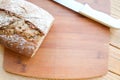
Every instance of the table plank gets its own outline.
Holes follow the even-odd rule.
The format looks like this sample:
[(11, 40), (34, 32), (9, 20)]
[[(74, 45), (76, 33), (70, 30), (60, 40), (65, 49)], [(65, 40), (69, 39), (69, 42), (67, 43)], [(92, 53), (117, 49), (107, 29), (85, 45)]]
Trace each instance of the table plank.
[[(120, 75), (120, 30), (114, 29), (109, 30), (111, 31), (111, 42), (110, 42), (112, 46), (111, 48), (110, 46), (110, 56), (109, 67), (110, 71), (114, 72), (115, 73)], [(120, 0), (111, 0), (111, 4), (112, 2), (111, 7), (111, 15), (117, 19), (120, 19), (120, 7), (119, 9), (120, 4)]]

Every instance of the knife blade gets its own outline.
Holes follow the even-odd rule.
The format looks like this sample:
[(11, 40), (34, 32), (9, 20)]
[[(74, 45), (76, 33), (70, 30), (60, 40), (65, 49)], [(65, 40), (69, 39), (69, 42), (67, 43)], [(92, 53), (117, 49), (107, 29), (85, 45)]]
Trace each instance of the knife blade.
[(72, 10), (85, 16), (91, 19), (104, 25), (111, 28), (120, 29), (120, 21), (114, 18), (107, 14), (96, 10), (92, 8), (87, 4), (81, 4), (81, 3), (74, 0), (53, 0), (53, 1), (58, 3)]

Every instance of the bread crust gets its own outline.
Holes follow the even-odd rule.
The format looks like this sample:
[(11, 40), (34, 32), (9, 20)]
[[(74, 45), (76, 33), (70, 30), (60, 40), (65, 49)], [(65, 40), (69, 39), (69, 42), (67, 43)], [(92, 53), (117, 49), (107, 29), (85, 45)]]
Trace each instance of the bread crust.
[[(53, 23), (54, 18), (47, 12), (41, 8), (40, 8), (33, 4), (24, 0), (12, 0), (9, 2), (4, 4), (0, 4), (0, 43), (11, 50), (17, 53), (30, 57), (32, 57), (36, 52), (40, 46), (43, 40), (47, 34), (50, 28), (52, 23)], [(21, 28), (24, 28), (25, 26), (26, 25), (30, 28), (28, 29), (27, 27), (26, 31), (21, 31)], [(31, 37), (32, 34), (32, 38), (33, 37), (38, 37), (34, 39), (32, 40), (28, 38)], [(22, 26), (21, 27), (20, 30), (15, 29), (20, 27), (18, 26)], [(20, 25), (24, 23), (25, 25)], [(39, 33), (37, 34), (33, 34), (34, 33)], [(13, 25), (12, 26), (12, 27), (9, 26)], [(19, 23), (20, 22), (22, 23)]]

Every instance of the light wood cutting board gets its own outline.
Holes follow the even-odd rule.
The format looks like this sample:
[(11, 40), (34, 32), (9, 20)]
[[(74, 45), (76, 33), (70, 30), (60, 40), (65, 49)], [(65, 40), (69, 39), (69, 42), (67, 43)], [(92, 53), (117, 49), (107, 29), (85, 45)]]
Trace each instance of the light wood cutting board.
[[(107, 71), (108, 61), (108, 53), (109, 33), (109, 29), (102, 25), (83, 16), (69, 10), (55, 3), (54, 3), (50, 0), (33, 0), (35, 1), (29, 0), (30, 1), (45, 9), (51, 13), (55, 18), (55, 21), (48, 35), (37, 53), (34, 57), (30, 59), (17, 55), (13, 52), (7, 49), (5, 49), (4, 63), (4, 69), (9, 72), (25, 76), (28, 76), (40, 78), (45, 78), (74, 79), (87, 78), (100, 76), (104, 75)], [(110, 8), (106, 7), (105, 9), (104, 5), (109, 6), (107, 2), (109, 0), (104, 0), (107, 4), (101, 1), (100, 1), (95, 0), (98, 2), (91, 1), (90, 4), (92, 3), (96, 3), (97, 4), (93, 5), (95, 7), (100, 6), (97, 8), (102, 9), (104, 6), (104, 12), (108, 10)]]

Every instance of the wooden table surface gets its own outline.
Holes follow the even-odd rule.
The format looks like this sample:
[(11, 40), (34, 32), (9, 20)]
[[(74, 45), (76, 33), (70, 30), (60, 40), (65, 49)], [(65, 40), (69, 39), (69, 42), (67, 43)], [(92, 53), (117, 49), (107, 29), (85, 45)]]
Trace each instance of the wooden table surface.
[[(119, 54), (120, 50), (117, 48), (110, 45), (109, 48), (110, 48), (109, 51), (110, 49), (109, 53), (110, 51), (109, 56), (109, 70), (108, 74), (105, 75), (105, 76), (97, 78), (89, 79), (86, 80), (120, 80), (120, 76), (118, 75), (120, 72), (119, 73), (120, 67), (119, 69), (120, 65), (119, 67), (120, 63), (119, 60)], [(3, 68), (3, 63), (2, 65), (3, 60), (3, 56), (4, 50), (2, 49), (4, 49), (1, 45), (0, 48), (0, 72), (1, 76), (0, 74), (0, 80), (48, 80), (46, 79), (37, 79), (24, 77), (12, 74), (10, 74), (4, 71)], [(120, 3), (120, 1), (118, 0), (111, 0), (111, 12), (113, 17), (120, 18), (119, 13), (119, 4), (117, 3)], [(115, 36), (112, 34), (110, 35), (113, 37), (115, 37), (117, 36)], [(102, 10), (100, 7), (99, 10)], [(112, 38), (111, 41), (113, 41)], [(98, 0), (93, 0), (96, 1)], [(113, 30), (112, 28), (111, 31)], [(117, 33), (116, 30), (115, 32)], [(117, 54), (118, 56), (116, 56)], [(117, 37), (118, 38), (118, 35)]]

